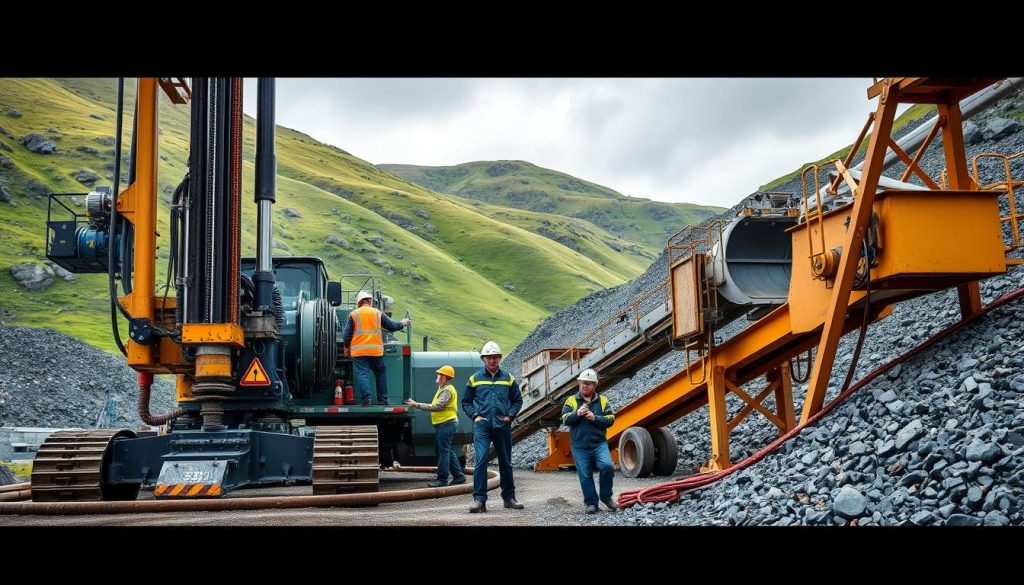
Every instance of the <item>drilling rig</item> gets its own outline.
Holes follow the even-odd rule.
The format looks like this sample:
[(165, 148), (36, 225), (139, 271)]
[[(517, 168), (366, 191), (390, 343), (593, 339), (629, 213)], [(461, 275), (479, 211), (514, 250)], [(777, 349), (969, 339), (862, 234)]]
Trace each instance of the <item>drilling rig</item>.
[[(130, 367), (139, 372), (139, 416), (147, 425), (164, 425), (165, 433), (143, 436), (125, 428), (54, 432), (41, 447), (31, 475), (35, 501), (132, 500), (143, 486), (153, 487), (156, 498), (219, 497), (234, 489), (267, 485), (312, 485), (315, 494), (378, 491), (381, 467), (435, 462), (432, 427), (427, 413), (413, 411), (402, 404), (404, 398), (430, 401), (436, 368), (447, 363), (466, 376), (480, 365), (476, 352), (427, 352), (412, 352), (412, 330), (403, 343), (386, 333), (384, 358), (389, 374), (389, 405), (356, 406), (352, 359), (340, 352), (342, 327), (354, 307), (356, 291), (369, 290), (377, 307), (390, 316), (393, 302), (367, 274), (349, 275), (331, 282), (323, 261), (314, 257), (273, 257), (272, 208), (276, 201), (275, 80), (259, 78), (255, 166), (256, 246), (254, 257), (242, 257), (242, 78), (141, 78), (138, 82), (126, 189), (120, 190), (121, 129), (124, 106), (124, 80), (119, 81), (114, 185), (86, 193), (86, 213), (80, 214), (61, 200), (74, 194), (51, 194), (47, 223), (47, 257), (71, 272), (107, 273), (113, 334)], [(171, 200), (168, 271), (162, 290), (157, 289), (157, 167), (159, 156), (159, 101), (161, 93), (177, 106), (190, 105), (189, 168)], [(178, 409), (157, 417), (148, 411), (154, 374), (175, 375)], [(461, 418), (457, 440), (467, 441), (472, 426)], [(128, 339), (121, 341), (117, 319), (127, 319)], [(123, 295), (117, 296), (116, 281), (121, 281)]]

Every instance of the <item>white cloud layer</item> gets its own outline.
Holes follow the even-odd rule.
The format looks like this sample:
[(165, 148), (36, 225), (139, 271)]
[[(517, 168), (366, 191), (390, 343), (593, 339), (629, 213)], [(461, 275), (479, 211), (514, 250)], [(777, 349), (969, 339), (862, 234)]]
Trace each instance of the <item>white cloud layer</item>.
[[(277, 80), (277, 121), (375, 164), (451, 165), (478, 160), (519, 159), (598, 183), (627, 195), (658, 200), (729, 206), (761, 185), (852, 142), (875, 104), (865, 99), (869, 79), (704, 79), (498, 78), (307, 79), (283, 78)], [(246, 80), (245, 111), (255, 115), (256, 80)]]

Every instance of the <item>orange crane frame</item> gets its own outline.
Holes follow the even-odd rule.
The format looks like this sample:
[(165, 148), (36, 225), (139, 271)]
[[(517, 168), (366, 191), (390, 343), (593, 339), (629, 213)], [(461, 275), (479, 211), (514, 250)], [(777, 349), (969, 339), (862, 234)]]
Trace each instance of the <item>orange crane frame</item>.
[[(861, 132), (845, 164), (849, 162), (869, 128), (873, 127), (859, 184), (854, 181), (843, 162), (835, 161), (841, 176), (831, 185), (831, 192), (844, 179), (855, 195), (852, 204), (815, 216), (816, 222), (806, 221), (791, 229), (795, 258), (812, 257), (810, 229), (834, 252), (829, 267), (793, 266), (789, 303), (776, 309), (722, 345), (709, 349), (705, 358), (692, 363), (621, 409), (607, 435), (615, 457), (620, 457), (617, 442), (624, 431), (631, 426), (661, 427), (708, 403), (712, 452), (703, 472), (729, 468), (729, 434), (750, 412), (758, 411), (774, 423), (782, 436), (796, 425), (789, 371), (789, 360), (814, 347), (818, 349), (801, 415), (802, 422), (821, 410), (841, 335), (860, 327), (865, 308), (872, 323), (889, 315), (895, 303), (956, 285), (963, 318), (974, 314), (982, 308), (977, 280), (1005, 272), (1008, 264), (1000, 228), (998, 191), (981, 191), (969, 175), (961, 127), (960, 100), (995, 82), (997, 78), (890, 78), (875, 82), (867, 91), (868, 99), (879, 98), (877, 108)], [(923, 175), (917, 163), (941, 125), (950, 190), (938, 190), (934, 181), (921, 179), (932, 191), (895, 191), (876, 193), (887, 148), (893, 148), (912, 172)], [(890, 139), (896, 110), (900, 103), (936, 104), (940, 121), (912, 159)], [(878, 267), (869, 268), (872, 281), (878, 281), (879, 290), (853, 291), (862, 243), (873, 214), (881, 215), (887, 256)], [(536, 464), (536, 470), (553, 470), (572, 461), (566, 433), (552, 432), (548, 436), (549, 456)], [(730, 391), (747, 404), (731, 421), (727, 418), (725, 398)], [(753, 398), (741, 389), (742, 384), (766, 375), (768, 386)], [(936, 235), (937, 221), (952, 225), (961, 236)], [(774, 394), (777, 411), (771, 412), (761, 402)], [(685, 310), (674, 298), (673, 311)]]

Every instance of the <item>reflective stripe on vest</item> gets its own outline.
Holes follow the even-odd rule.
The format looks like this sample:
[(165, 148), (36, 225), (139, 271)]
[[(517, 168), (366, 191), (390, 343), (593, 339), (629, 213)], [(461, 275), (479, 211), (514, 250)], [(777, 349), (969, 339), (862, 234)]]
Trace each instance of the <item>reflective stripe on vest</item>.
[(349, 313), (353, 323), (353, 333), (350, 348), (350, 355), (354, 357), (374, 356), (378, 357), (384, 355), (381, 322), (381, 312), (369, 306), (363, 306)]
[(515, 378), (511, 373), (507, 373), (509, 380), (476, 380), (475, 374), (470, 377), (469, 382), (471, 386), (475, 388), (486, 385), (493, 385), (508, 386), (510, 387), (515, 380)]
[[(567, 421), (569, 416), (578, 410), (579, 406), (575, 394), (568, 397), (564, 404), (571, 407), (572, 411), (564, 413), (561, 417), (561, 420), (564, 425)], [(601, 417), (605, 418), (611, 421), (615, 420), (615, 414), (607, 414), (608, 408), (608, 399), (603, 395), (599, 395), (599, 403), (601, 411)]]
[(443, 387), (439, 387), (432, 400), (431, 403), (435, 403), (442, 392), (447, 389), (451, 394), (451, 400), (442, 410), (434, 412), (430, 412), (431, 422), (435, 426), (458, 418), (458, 397), (456, 389), (450, 384)]
[(567, 421), (569, 416), (573, 414), (578, 408), (577, 402), (575, 394), (568, 397), (565, 404), (571, 407), (571, 411), (567, 412), (561, 416), (561, 420), (564, 425)]

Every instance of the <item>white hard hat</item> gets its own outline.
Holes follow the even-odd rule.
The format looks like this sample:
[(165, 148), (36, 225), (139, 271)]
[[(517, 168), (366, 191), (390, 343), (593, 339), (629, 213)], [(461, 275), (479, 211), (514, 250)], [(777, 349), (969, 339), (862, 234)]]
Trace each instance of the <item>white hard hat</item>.
[(480, 352), (481, 357), (492, 355), (502, 355), (501, 349), (499, 347), (494, 341), (489, 341), (484, 344), (481, 354)]
[(595, 370), (591, 369), (584, 369), (580, 374), (577, 380), (581, 382), (589, 382), (598, 383), (598, 376)]
[(356, 302), (357, 304), (362, 301), (366, 299), (372, 299), (372, 295), (369, 293), (365, 291), (359, 291), (356, 298)]

